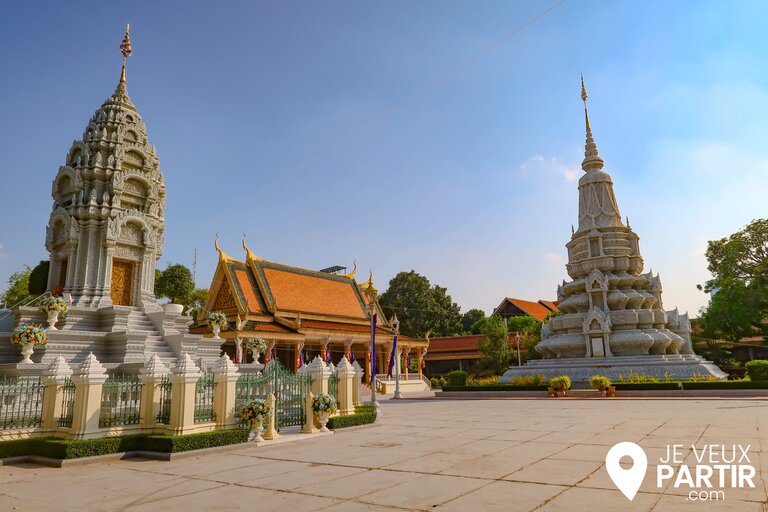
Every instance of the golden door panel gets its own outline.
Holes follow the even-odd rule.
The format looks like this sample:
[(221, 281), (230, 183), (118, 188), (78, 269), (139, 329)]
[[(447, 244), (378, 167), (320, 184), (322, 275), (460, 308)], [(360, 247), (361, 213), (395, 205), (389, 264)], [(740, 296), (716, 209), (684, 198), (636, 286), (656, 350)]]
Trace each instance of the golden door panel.
[(134, 273), (135, 263), (130, 261), (113, 259), (111, 282), (111, 297), (113, 304), (128, 306), (132, 305), (132, 291), (134, 279)]

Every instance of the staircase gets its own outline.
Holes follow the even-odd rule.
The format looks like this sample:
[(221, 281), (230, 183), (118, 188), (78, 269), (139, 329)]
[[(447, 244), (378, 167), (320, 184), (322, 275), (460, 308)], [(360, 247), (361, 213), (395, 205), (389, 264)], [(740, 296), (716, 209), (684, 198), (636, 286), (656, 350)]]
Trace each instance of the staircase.
[(127, 332), (134, 334), (143, 334), (146, 338), (145, 349), (145, 353), (148, 358), (155, 354), (159, 356), (164, 364), (170, 367), (176, 364), (177, 358), (160, 333), (149, 318), (145, 314), (141, 309), (134, 307), (128, 315)]

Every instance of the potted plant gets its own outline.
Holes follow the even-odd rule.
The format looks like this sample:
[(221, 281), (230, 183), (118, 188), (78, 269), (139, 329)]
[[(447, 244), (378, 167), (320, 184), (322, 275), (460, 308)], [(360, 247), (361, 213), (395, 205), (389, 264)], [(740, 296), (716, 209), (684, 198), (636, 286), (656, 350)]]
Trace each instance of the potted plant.
[(212, 330), (215, 339), (220, 339), (219, 334), (221, 330), (224, 326), (228, 325), (228, 320), (226, 314), (219, 312), (214, 312), (209, 314), (207, 319), (208, 325)]
[(549, 386), (554, 390), (556, 396), (565, 396), (568, 389), (570, 389), (572, 384), (570, 378), (566, 375), (562, 375), (557, 377), (552, 378), (549, 382)]
[(263, 428), (263, 423), (271, 418), (273, 412), (269, 404), (264, 399), (255, 399), (242, 409), (241, 414), (241, 418), (245, 421), (250, 423), (252, 437), (250, 440), (258, 442), (265, 441), (261, 435)]
[(55, 324), (59, 318), (67, 313), (69, 307), (66, 301), (62, 297), (50, 296), (42, 298), (38, 304), (38, 310), (47, 314), (48, 329), (53, 330), (57, 330)]
[(313, 398), (312, 408), (321, 426), (320, 431), (322, 432), (326, 432), (329, 430), (326, 426), (330, 415), (334, 414), (337, 409), (337, 404), (336, 400), (332, 395), (325, 393), (321, 393)]
[(41, 326), (22, 324), (14, 330), (9, 341), (20, 348), (20, 352), (23, 357), (22, 363), (33, 363), (30, 357), (32, 355), (35, 345), (44, 346), (47, 341), (47, 337), (45, 331)]
[(607, 377), (599, 375), (595, 375), (590, 378), (589, 383), (590, 387), (598, 391), (598, 396), (605, 397), (608, 389), (611, 385), (611, 381)]
[(158, 296), (168, 298), (170, 302), (162, 306), (167, 313), (182, 315), (184, 308), (183, 302), (194, 292), (194, 283), (191, 272), (185, 265), (178, 264), (168, 266), (164, 271), (156, 271), (155, 287), (155, 291)]

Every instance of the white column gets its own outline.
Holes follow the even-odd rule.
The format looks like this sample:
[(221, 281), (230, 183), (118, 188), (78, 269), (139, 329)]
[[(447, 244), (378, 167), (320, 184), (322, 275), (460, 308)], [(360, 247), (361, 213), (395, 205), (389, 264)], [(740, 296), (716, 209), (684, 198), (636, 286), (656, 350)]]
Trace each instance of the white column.
[(197, 381), (203, 374), (191, 358), (187, 352), (183, 352), (177, 365), (173, 368), (171, 376), (172, 391), (170, 429), (172, 434), (178, 435), (183, 434), (194, 428), (195, 389)]
[(236, 387), (236, 383), (238, 379), (238, 368), (226, 354), (222, 354), (213, 370), (215, 386), (214, 399), (214, 405), (217, 427), (222, 428), (234, 428), (239, 424), (240, 416), (240, 411), (235, 410)]
[(58, 420), (61, 416), (62, 412), (63, 387), (68, 377), (72, 375), (73, 371), (70, 366), (60, 354), (43, 373), (43, 382), (45, 387), (43, 398), (43, 411), (41, 423), (42, 429), (46, 431), (52, 431), (56, 429), (58, 425)]
[(162, 391), (159, 386), (162, 381), (170, 372), (169, 368), (164, 364), (157, 354), (154, 354), (139, 371), (142, 384), (141, 412), (142, 422), (142, 426), (149, 429), (154, 428), (157, 424), (157, 416), (159, 412), (161, 395)]
[(77, 368), (72, 379), (76, 387), (72, 429), (71, 431), (75, 438), (82, 439), (99, 437), (99, 419), (103, 384), (108, 378), (106, 370), (91, 352), (84, 362)]

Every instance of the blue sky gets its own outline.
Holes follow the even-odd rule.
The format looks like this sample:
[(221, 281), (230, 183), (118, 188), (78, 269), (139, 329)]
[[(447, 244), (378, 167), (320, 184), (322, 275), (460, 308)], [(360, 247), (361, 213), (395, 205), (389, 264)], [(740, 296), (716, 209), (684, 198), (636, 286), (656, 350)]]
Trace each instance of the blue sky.
[(191, 265), (194, 248), (198, 250), (197, 285), (208, 286), (217, 260), (212, 239), (220, 231), (224, 250), (239, 257), (242, 232), (248, 232), (250, 249), (266, 259), (309, 268), (357, 264), (363, 273), (372, 267), (379, 290), (399, 271), (414, 269), (447, 288), (463, 310), (478, 307), (490, 312), (504, 296), (555, 299), (556, 285), (565, 277), (565, 244), (577, 219), (577, 186), (585, 136), (578, 73), (586, 76), (593, 130), (622, 211), (640, 237), (646, 267), (662, 274), (665, 307), (695, 312), (708, 301), (694, 286), (707, 280), (705, 241), (724, 236), (765, 215), (765, 193), (768, 188), (768, 40), (764, 36), (768, 4), (757, 2), (569, 1), (425, 91), (425, 87), (554, 2), (479, 1), (361, 2), (18, 2), (5, 6), (0, 22), (0, 150), (3, 155), (0, 248), (0, 279), (47, 256), (44, 247), (51, 183), (73, 140), (80, 138), (91, 114), (114, 90), (120, 71), (119, 45), (125, 22), (130, 22), (134, 53), (128, 65), (128, 91), (147, 124), (150, 141), (157, 149), (168, 189), (165, 253), (160, 261)]

